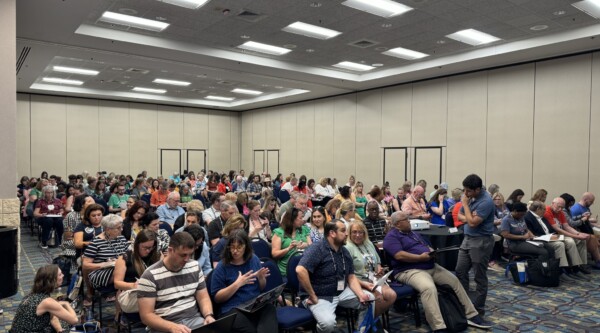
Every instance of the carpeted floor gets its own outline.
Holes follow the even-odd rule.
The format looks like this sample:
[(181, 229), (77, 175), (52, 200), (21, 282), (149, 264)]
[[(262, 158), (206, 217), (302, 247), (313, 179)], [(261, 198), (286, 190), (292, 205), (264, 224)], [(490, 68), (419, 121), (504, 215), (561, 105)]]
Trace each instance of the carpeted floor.
[[(503, 273), (488, 271), (490, 282), (486, 313), (486, 319), (494, 323), (493, 332), (600, 332), (600, 271), (594, 271), (589, 277), (591, 282), (577, 281), (569, 285), (563, 284), (559, 287), (550, 289), (544, 288), (515, 286)], [(37, 245), (37, 236), (32, 237), (27, 228), (21, 228), (20, 280), (17, 295), (0, 300), (0, 308), (4, 310), (4, 314), (0, 316), (0, 332), (8, 332), (16, 309), (25, 294), (29, 292), (37, 268), (50, 262), (61, 250), (56, 249), (42, 250)], [(390, 316), (390, 332), (430, 332), (422, 313), (423, 325), (416, 329), (412, 315), (405, 313), (398, 313), (392, 309)], [(104, 323), (109, 327), (114, 327), (113, 319), (114, 311), (109, 304), (104, 312)], [(469, 328), (468, 332), (476, 332), (480, 330)], [(137, 330), (137, 332), (145, 332), (142, 328)], [(339, 320), (341, 326), (344, 320)]]

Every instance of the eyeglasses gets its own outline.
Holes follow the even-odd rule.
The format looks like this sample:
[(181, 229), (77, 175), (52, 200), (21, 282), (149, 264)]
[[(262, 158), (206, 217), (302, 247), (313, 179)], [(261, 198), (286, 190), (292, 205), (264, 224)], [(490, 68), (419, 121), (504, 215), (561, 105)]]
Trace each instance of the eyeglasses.
[(365, 233), (366, 232), (362, 231), (355, 230), (350, 233), (353, 235), (364, 235)]
[(243, 251), (245, 249), (245, 245), (242, 245), (238, 246), (229, 246), (229, 248), (232, 252), (235, 251)]
[(143, 249), (141, 250), (150, 251), (154, 249), (155, 247), (156, 246), (145, 247), (147, 246), (142, 246), (139, 248)]

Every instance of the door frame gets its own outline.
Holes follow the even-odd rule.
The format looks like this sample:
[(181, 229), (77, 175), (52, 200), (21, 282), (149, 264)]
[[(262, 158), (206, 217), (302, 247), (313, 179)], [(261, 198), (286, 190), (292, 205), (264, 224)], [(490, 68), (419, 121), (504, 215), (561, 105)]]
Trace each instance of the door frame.
[(280, 150), (278, 149), (267, 149), (266, 152), (266, 158), (267, 172), (270, 173), (269, 171), (268, 160), (269, 162), (268, 153), (271, 152), (277, 152), (277, 170), (275, 174), (275, 175), (279, 173), (280, 161)]
[(389, 150), (404, 150), (405, 156), (405, 170), (404, 181), (408, 180), (408, 151), (409, 147), (383, 147), (383, 179), (382, 184), (385, 184), (386, 178), (385, 169), (386, 171), (386, 151)]
[(414, 147), (414, 163), (413, 182), (415, 185), (418, 180), (417, 179), (417, 158), (418, 150), (423, 149), (439, 149), (439, 158), (440, 163), (439, 168), (439, 179), (438, 184), (441, 184), (442, 180), (443, 155), (443, 146), (421, 146), (419, 147)]
[(187, 149), (186, 152), (186, 170), (190, 171), (189, 162), (189, 152), (192, 151), (203, 151), (204, 153), (204, 169), (207, 170), (208, 170), (207, 159), (207, 149)]
[(160, 148), (160, 173), (164, 178), (163, 169), (163, 151), (175, 151), (179, 153), (179, 175), (181, 175), (182, 168), (181, 170), (182, 164), (182, 154), (181, 149), (174, 149)]

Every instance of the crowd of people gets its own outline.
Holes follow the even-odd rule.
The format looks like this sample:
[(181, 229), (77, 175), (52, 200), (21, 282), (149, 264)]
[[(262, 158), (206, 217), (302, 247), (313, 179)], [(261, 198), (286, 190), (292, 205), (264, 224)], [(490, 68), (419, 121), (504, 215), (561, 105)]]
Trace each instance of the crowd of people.
[[(359, 310), (358, 323), (362, 320), (371, 301), (375, 302), (375, 317), (394, 306), (396, 294), (388, 285), (375, 288), (374, 282), (389, 269), (394, 280), (411, 286), (419, 293), (427, 321), (433, 332), (444, 332), (446, 327), (439, 308), (436, 284), (450, 285), (463, 307), (470, 326), (485, 329), (492, 327), (484, 318), (488, 286), (488, 269), (500, 270), (499, 262), (512, 253), (559, 259), (563, 281), (586, 280), (591, 269), (600, 269), (599, 238), (594, 234), (597, 222), (589, 210), (595, 199), (593, 193), (584, 193), (578, 201), (566, 192), (545, 205), (547, 191), (538, 189), (529, 202), (523, 201), (524, 192), (517, 188), (505, 201), (498, 185), (484, 186), (482, 179), (474, 174), (466, 176), (460, 187), (450, 191), (446, 183), (439, 184), (427, 195), (427, 184), (423, 179), (414, 185), (407, 181), (393, 194), (388, 183), (367, 188), (352, 175), (343, 186), (334, 178), (309, 179), (305, 176), (257, 174), (246, 176), (244, 170), (220, 174), (203, 170), (153, 179), (143, 172), (135, 177), (99, 172), (95, 175), (70, 175), (67, 181), (44, 172), (39, 178), (23, 177), (17, 187), (22, 203), (22, 215), (40, 227), (40, 248), (61, 247), (63, 256), (70, 258), (84, 278), (82, 305), (90, 307), (95, 290), (114, 286), (116, 312), (139, 312), (142, 321), (151, 332), (186, 332), (213, 321), (221, 315), (236, 313), (233, 332), (250, 332), (277, 329), (276, 308), (270, 305), (254, 313), (241, 312), (237, 307), (263, 293), (270, 274), (289, 275), (288, 264), (293, 256), (302, 255), (294, 273), (299, 278), (301, 304), (312, 312), (319, 332), (333, 332), (337, 324), (335, 311), (338, 306)], [(51, 295), (62, 282), (63, 272), (54, 264), (38, 269), (32, 290), (19, 307), (13, 325), (13, 333), (67, 330), (79, 320), (69, 302), (55, 300)], [(423, 236), (411, 230), (410, 219), (461, 229), (464, 234), (454, 274), (436, 263), (434, 250)], [(255, 238), (266, 243), (271, 251), (269, 258), (260, 258), (254, 253), (252, 243)], [(534, 238), (544, 235), (562, 236), (559, 241), (533, 242)], [(280, 272), (271, 272), (260, 263), (272, 259)], [(469, 271), (473, 273), (476, 287), (469, 298)], [(588, 265), (588, 251), (592, 260)]]

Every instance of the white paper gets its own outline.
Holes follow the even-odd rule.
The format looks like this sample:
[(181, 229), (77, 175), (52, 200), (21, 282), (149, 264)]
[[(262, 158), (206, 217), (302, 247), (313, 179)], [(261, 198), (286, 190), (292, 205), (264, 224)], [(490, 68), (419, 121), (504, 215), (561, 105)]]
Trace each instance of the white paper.
[(457, 233), (458, 231), (459, 230), (455, 227), (451, 227), (453, 228), (449, 228), (448, 231), (450, 233)]
[(536, 246), (540, 247), (544, 244), (537, 242), (533, 241), (529, 241), (529, 240), (526, 242)]

